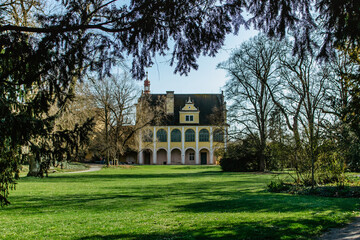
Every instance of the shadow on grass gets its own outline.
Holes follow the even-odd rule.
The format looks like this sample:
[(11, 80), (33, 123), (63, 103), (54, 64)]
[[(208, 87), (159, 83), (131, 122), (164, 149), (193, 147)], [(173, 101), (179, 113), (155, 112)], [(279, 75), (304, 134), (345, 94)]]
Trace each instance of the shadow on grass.
[(180, 212), (203, 213), (217, 213), (215, 212), (223, 213), (227, 212), (231, 213), (252, 212), (250, 213), (272, 212), (276, 213), (287, 212), (302, 212), (306, 211), (319, 212), (329, 211), (333, 212), (340, 211), (350, 211), (354, 210), (354, 206), (351, 204), (354, 200), (350, 199), (321, 198), (312, 196), (299, 196), (280, 194), (256, 193), (244, 193), (236, 196), (233, 192), (232, 199), (220, 200), (205, 200), (178, 206), (176, 210)]
[(166, 178), (175, 178), (198, 177), (207, 177), (213, 175), (221, 175), (222, 173), (223, 172), (208, 171), (210, 172), (206, 172), (184, 173), (160, 173), (148, 174), (150, 173), (142, 174), (137, 174), (133, 173), (127, 174), (122, 173), (116, 174), (110, 174), (106, 173), (102, 174), (100, 173), (86, 174), (76, 175), (78, 174), (68, 175), (53, 175), (49, 178), (60, 179), (65, 179), (63, 180), (69, 179), (72, 181), (79, 181), (89, 179), (89, 178), (94, 179), (143, 179)]
[(184, 229), (180, 228), (167, 232), (157, 232), (138, 234), (121, 233), (89, 235), (87, 236), (78, 238), (78, 240), (93, 240), (116, 239), (196, 239), (265, 239), (313, 239), (327, 229), (337, 225), (336, 221), (330, 218), (318, 217), (310, 220), (308, 219), (299, 219), (295, 220), (291, 219), (284, 219), (276, 221), (266, 222), (266, 220), (262, 222), (252, 222), (230, 223), (209, 223), (196, 229)]
[(135, 212), (138, 207), (143, 208), (145, 203), (149, 206), (160, 201), (171, 199), (180, 203), (187, 199), (194, 203), (172, 205), (170, 211), (174, 213), (190, 212), (191, 213), (234, 213), (249, 212), (253, 213), (262, 212), (296, 212), (311, 211), (315, 212), (334, 211), (349, 211), (353, 210), (352, 199), (342, 199), (322, 198), (310, 196), (298, 196), (282, 194), (272, 194), (264, 192), (251, 193), (238, 191), (214, 191), (214, 189), (204, 189), (201, 184), (187, 184), (186, 188), (181, 190), (178, 185), (172, 185), (168, 187), (160, 186), (148, 186), (144, 192), (144, 187), (131, 187), (131, 191), (125, 191), (121, 194), (115, 191), (89, 194), (71, 194), (52, 196), (31, 197), (27, 196), (22, 196), (12, 197), (15, 204), (1, 210), (6, 211), (16, 209), (22, 209), (27, 212), (36, 212), (40, 209), (51, 209), (56, 208), (69, 209), (88, 210), (97, 212), (111, 209), (114, 210), (122, 210), (125, 202), (130, 203), (126, 208), (132, 208)]

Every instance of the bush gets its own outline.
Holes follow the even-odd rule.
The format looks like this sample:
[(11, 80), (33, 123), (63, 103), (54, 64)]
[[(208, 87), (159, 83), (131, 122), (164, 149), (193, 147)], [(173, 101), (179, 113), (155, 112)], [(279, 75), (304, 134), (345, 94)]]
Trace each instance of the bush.
[(244, 157), (240, 158), (222, 158), (220, 161), (220, 165), (223, 171), (230, 172), (238, 172), (257, 171), (258, 169), (258, 167), (256, 163), (252, 157), (248, 158), (247, 157)]
[(345, 172), (346, 167), (345, 160), (342, 154), (339, 153), (335, 151), (332, 152), (331, 151), (327, 152), (323, 152), (319, 154), (319, 157), (317, 162), (316, 163), (317, 174), (316, 175), (316, 183), (321, 184), (336, 183), (340, 185), (344, 185), (345, 181), (346, 181)]
[(267, 185), (267, 187), (269, 192), (275, 192), (279, 193), (280, 192), (289, 191), (291, 188), (291, 184), (286, 183), (282, 180), (281, 179), (277, 179), (272, 181)]
[(234, 143), (228, 146), (227, 150), (220, 161), (220, 165), (223, 171), (237, 172), (252, 171), (259, 171), (259, 158), (256, 150), (254, 142), (250, 139), (245, 139), (240, 142)]

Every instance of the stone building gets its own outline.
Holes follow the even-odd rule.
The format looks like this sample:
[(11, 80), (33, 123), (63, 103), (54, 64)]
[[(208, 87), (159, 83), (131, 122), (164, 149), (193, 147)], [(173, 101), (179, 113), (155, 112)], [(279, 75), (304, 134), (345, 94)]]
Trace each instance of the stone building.
[(150, 94), (150, 82), (147, 78), (144, 83), (144, 90), (142, 95), (139, 100), (139, 104), (144, 99), (150, 99), (150, 105), (158, 104), (158, 99), (162, 99), (165, 106), (164, 120), (159, 123), (153, 123), (138, 132), (138, 149), (137, 164), (173, 164), (193, 165), (206, 164), (211, 165), (217, 163), (216, 151), (220, 149), (226, 149), (227, 141), (226, 107), (223, 94), (175, 94), (174, 91), (167, 91), (166, 94)]

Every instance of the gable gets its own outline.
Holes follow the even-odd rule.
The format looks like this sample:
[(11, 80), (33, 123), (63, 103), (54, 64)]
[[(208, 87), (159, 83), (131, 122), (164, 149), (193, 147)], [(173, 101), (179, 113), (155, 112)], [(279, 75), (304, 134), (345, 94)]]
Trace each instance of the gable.
[[(174, 94), (174, 114), (169, 114), (167, 118), (164, 123), (166, 125), (180, 125), (180, 111), (183, 111), (183, 108), (186, 107), (186, 104), (190, 96), (193, 106), (197, 109), (190, 109), (194, 111), (199, 111), (199, 125), (214, 125), (213, 120), (214, 118), (218, 120), (221, 119), (225, 119), (225, 112), (224, 108), (225, 108), (224, 98), (222, 94)], [(152, 103), (155, 103), (157, 99), (164, 97), (166, 98), (166, 94), (150, 94), (150, 98), (152, 99)]]

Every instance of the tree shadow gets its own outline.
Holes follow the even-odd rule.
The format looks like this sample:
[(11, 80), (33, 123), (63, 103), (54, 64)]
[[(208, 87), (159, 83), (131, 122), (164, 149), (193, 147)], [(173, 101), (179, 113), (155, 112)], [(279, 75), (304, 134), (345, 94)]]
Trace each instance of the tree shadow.
[(217, 212), (221, 213), (226, 212), (236, 213), (243, 212), (273, 212), (277, 213), (286, 212), (296, 212), (311, 211), (315, 212), (334, 211), (351, 211), (355, 207), (350, 203), (354, 200), (348, 199), (321, 198), (310, 196), (299, 196), (280, 194), (256, 193), (251, 194), (247, 193), (243, 193), (238, 195), (231, 195), (236, 198), (225, 200), (213, 200), (197, 202), (178, 206), (178, 212), (205, 213), (210, 213)]
[[(277, 239), (314, 239), (329, 227), (336, 226), (336, 221), (330, 218), (325, 218), (320, 217), (312, 219), (299, 219), (295, 220), (291, 218), (268, 222), (265, 220), (261, 222), (253, 222), (229, 223), (208, 223), (196, 229), (184, 229), (180, 228), (167, 232), (153, 232), (140, 234), (122, 233), (100, 234), (90, 235), (76, 239), (79, 240), (93, 240), (116, 239), (187, 239), (208, 239), (212, 240), (219, 239), (229, 239), (227, 240), (238, 239), (270, 240)], [(303, 226), (313, 226), (308, 228)]]

